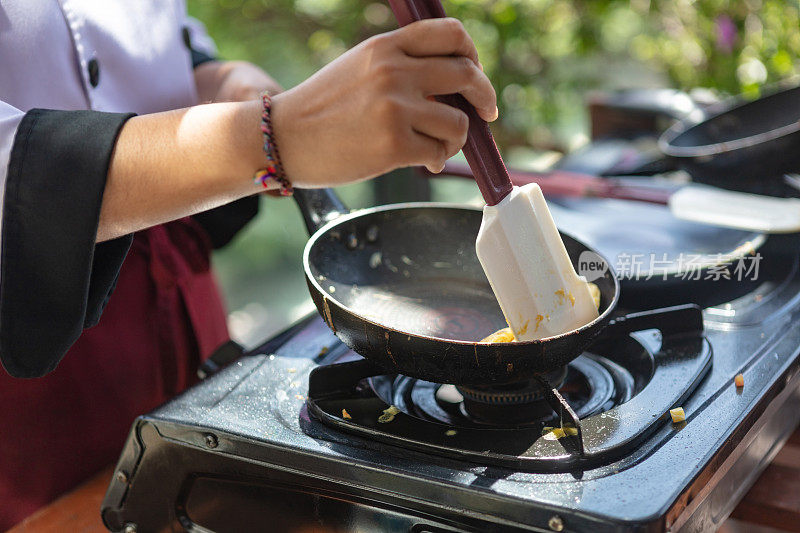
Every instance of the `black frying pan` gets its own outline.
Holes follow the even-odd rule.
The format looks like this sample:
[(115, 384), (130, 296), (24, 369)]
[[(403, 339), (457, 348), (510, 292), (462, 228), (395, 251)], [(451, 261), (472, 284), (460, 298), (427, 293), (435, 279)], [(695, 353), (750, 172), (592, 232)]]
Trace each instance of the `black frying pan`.
[(797, 195), (797, 190), (785, 184), (782, 178), (784, 174), (800, 170), (800, 87), (791, 87), (753, 101), (739, 104), (696, 124), (679, 122), (665, 132), (659, 140), (659, 146), (666, 155), (672, 158), (697, 181), (729, 189), (781, 196)]
[[(619, 296), (619, 284), (607, 261), (605, 273), (595, 281), (601, 292), (600, 316), (592, 322), (566, 334), (528, 342), (489, 344), (476, 341), (507, 325), (475, 253), (475, 243), (482, 217), (479, 209), (442, 204), (414, 203), (377, 207), (349, 214), (339, 199), (329, 190), (297, 190), (295, 194), (311, 236), (304, 253), (304, 268), (311, 295), (318, 310), (336, 335), (356, 352), (393, 372), (436, 382), (469, 385), (518, 382), (563, 366), (580, 354), (603, 328), (609, 335), (623, 335), (639, 329), (656, 314), (663, 314), (662, 332), (702, 330), (702, 316), (697, 306), (682, 306), (611, 318)], [(589, 247), (571, 237), (561, 234), (573, 263)]]

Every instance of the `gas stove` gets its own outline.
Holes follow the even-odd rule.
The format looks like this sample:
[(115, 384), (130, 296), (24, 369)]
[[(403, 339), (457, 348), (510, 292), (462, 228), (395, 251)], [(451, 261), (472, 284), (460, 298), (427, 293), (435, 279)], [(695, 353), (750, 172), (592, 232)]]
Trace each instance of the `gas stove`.
[[(621, 289), (625, 311), (688, 303), (701, 305), (704, 332), (660, 334), (665, 318), (656, 316), (638, 332), (621, 339), (598, 339), (567, 367), (528, 382), (500, 387), (458, 387), (389, 374), (349, 350), (317, 315), (311, 315), (135, 423), (102, 506), (103, 521), (113, 531), (376, 531), (443, 532), (482, 531), (715, 531), (800, 421), (800, 272), (796, 241), (772, 236), (763, 249), (763, 266), (759, 279), (750, 283), (694, 282), (652, 291)], [(667, 411), (679, 405), (685, 410), (686, 422), (673, 424)], [(745, 386), (737, 389), (732, 379), (742, 372)]]

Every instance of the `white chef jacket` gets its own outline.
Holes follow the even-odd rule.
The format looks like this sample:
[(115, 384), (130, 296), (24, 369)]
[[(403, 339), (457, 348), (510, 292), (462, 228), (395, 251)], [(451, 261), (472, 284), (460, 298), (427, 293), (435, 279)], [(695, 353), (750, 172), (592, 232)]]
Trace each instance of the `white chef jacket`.
[[(184, 39), (184, 27), (191, 33), (191, 47), (210, 56), (215, 54), (213, 45), (200, 24), (187, 16), (184, 1), (177, 0), (4, 0), (0, 5), (0, 182), (5, 183), (9, 155), (17, 127), (25, 112), (36, 107), (51, 109), (149, 113), (190, 106), (197, 102), (192, 70), (192, 59)], [(96, 80), (91, 79), (90, 70), (96, 69)]]
[(198, 23), (187, 16), (184, 0), (1, 0), (0, 5), (0, 194), (2, 231), (0, 265), (0, 358), (11, 375), (29, 377), (48, 373), (85, 328), (96, 323), (114, 285), (120, 267), (131, 242), (130, 236), (97, 245), (94, 241), (107, 168), (117, 134), (129, 116), (190, 106), (197, 102), (192, 67), (214, 55), (213, 44)]

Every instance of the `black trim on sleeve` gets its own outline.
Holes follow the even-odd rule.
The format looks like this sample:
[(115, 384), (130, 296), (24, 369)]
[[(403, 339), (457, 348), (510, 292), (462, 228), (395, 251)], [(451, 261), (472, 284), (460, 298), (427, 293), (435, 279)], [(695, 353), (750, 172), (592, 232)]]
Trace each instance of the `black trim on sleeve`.
[(121, 266), (132, 241), (132, 235), (99, 244), (95, 243), (100, 209), (110, 158), (121, 126), (133, 115), (90, 111), (61, 111), (34, 109), (27, 113), (19, 125), (10, 156), (3, 207), (2, 234), (2, 259), (0, 263), (0, 360), (10, 375), (17, 377), (38, 377), (52, 371), (85, 327), (96, 324), (113, 289)]
[(216, 60), (216, 58), (202, 51), (193, 48), (191, 40), (191, 31), (188, 26), (184, 26), (181, 31), (182, 35), (182, 39), (187, 49), (190, 51), (192, 63), (192, 68), (195, 68), (200, 65), (207, 62)]
[(201, 225), (208, 235), (214, 249), (222, 248), (229, 243), (237, 233), (257, 215), (259, 208), (259, 195), (244, 198), (208, 211), (193, 215), (193, 219)]
[(204, 63), (217, 60), (216, 58), (205, 53), (194, 49), (190, 49), (191, 56), (192, 62), (192, 68), (195, 68)]

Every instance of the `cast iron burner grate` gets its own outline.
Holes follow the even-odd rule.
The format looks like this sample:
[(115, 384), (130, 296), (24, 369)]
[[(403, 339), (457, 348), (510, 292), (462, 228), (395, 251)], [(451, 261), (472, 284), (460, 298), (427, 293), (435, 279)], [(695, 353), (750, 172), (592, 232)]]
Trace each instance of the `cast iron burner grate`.
[[(395, 374), (388, 374), (368, 360), (361, 359), (318, 367), (310, 375), (307, 405), (310, 413), (327, 425), (370, 439), (404, 448), (484, 464), (497, 465), (524, 471), (561, 472), (580, 470), (608, 463), (633, 451), (643, 439), (658, 427), (667, 423), (669, 409), (684, 402), (711, 367), (712, 355), (710, 345), (700, 332), (663, 335), (655, 331), (643, 331), (633, 336), (611, 339), (599, 338), (588, 351), (568, 365), (560, 389), (552, 386), (544, 376), (533, 376), (534, 384), (520, 385), (521, 395), (511, 395), (515, 403), (498, 401), (498, 390), (491, 402), (485, 397), (464, 398), (463, 390)], [(551, 431), (542, 431), (548, 426), (561, 427), (566, 435), (560, 438)], [(526, 390), (538, 390), (545, 398), (526, 397)]]
[[(489, 428), (493, 427), (559, 425), (559, 420), (547, 400), (546, 393), (539, 382), (532, 380), (515, 387), (489, 387), (481, 389), (444, 385), (402, 376), (381, 375), (369, 379), (371, 387), (382, 400), (413, 416), (429, 421), (441, 423), (456, 427)], [(631, 361), (631, 370), (604, 357), (586, 353), (561, 370), (559, 379), (548, 379), (581, 419), (603, 412), (627, 401), (643, 387), (652, 373), (652, 360)]]

